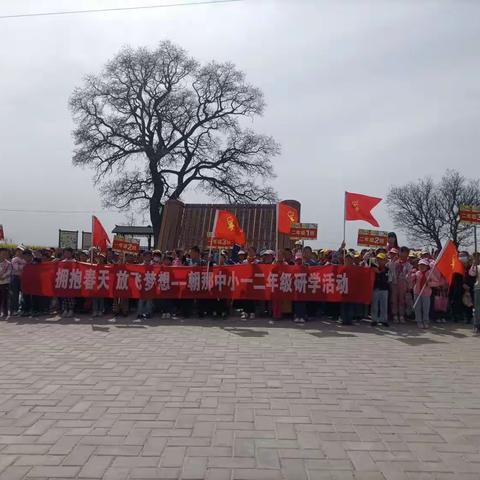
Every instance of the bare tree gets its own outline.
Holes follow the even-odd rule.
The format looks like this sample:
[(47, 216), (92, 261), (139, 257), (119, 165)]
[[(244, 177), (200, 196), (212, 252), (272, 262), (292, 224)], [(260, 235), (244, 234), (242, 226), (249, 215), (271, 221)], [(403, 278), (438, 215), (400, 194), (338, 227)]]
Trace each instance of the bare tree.
[(451, 239), (457, 246), (466, 246), (472, 244), (472, 226), (460, 223), (458, 213), (459, 206), (464, 205), (469, 205), (480, 206), (480, 185), (479, 180), (467, 179), (458, 172), (449, 169), (442, 178), (438, 187), (439, 198), (440, 200), (439, 204), (441, 212), (441, 219), (444, 226), (445, 238)]
[(100, 75), (86, 77), (82, 87), (75, 89), (70, 101), (70, 105), (76, 127), (73, 133), (76, 147), (73, 158), (73, 164), (92, 167), (95, 171), (95, 182), (99, 185), (106, 205), (126, 209), (139, 201), (148, 205), (156, 243), (160, 228), (162, 206), (167, 199), (179, 199), (186, 189), (193, 186), (201, 188), (212, 196), (222, 198), (229, 202), (254, 202), (275, 201), (276, 195), (268, 181), (274, 177), (271, 159), (279, 153), (279, 146), (271, 137), (258, 134), (244, 127), (243, 118), (261, 115), (265, 106), (262, 92), (246, 82), (243, 74), (230, 63), (210, 63), (202, 66), (179, 47), (169, 42), (161, 42), (155, 50), (125, 48), (108, 63)]
[(405, 232), (410, 240), (414, 242), (420, 241), (435, 244), (437, 248), (441, 248), (443, 240), (450, 239), (458, 246), (471, 244), (471, 226), (460, 224), (458, 214), (459, 205), (480, 205), (480, 185), (478, 180), (468, 180), (456, 171), (448, 170), (437, 185), (430, 176), (402, 186), (391, 187), (387, 197), (387, 202), (395, 226)]

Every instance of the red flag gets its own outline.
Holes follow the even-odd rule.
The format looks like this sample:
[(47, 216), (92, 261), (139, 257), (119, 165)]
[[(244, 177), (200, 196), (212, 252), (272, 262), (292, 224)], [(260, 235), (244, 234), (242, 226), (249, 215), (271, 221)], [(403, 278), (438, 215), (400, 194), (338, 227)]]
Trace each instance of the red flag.
[(373, 197), (355, 193), (345, 192), (345, 221), (358, 220), (362, 220), (367, 222), (376, 227), (379, 227), (379, 224), (370, 211), (382, 200), (381, 198)]
[(98, 248), (101, 251), (106, 251), (107, 247), (107, 244), (111, 244), (108, 235), (103, 226), (96, 216), (92, 216), (92, 247)]
[(283, 202), (277, 203), (277, 229), (279, 233), (290, 234), (291, 224), (299, 222), (299, 213), (297, 209)]
[(463, 276), (465, 273), (464, 265), (462, 263), (459, 258), (457, 249), (454, 243), (450, 239), (440, 253), (436, 261), (435, 268), (445, 277), (449, 284), (451, 284), (454, 273), (458, 273)]
[(217, 210), (215, 220), (213, 231), (213, 238), (228, 240), (240, 245), (245, 245), (245, 235), (239, 224), (237, 217), (231, 212), (224, 210)]

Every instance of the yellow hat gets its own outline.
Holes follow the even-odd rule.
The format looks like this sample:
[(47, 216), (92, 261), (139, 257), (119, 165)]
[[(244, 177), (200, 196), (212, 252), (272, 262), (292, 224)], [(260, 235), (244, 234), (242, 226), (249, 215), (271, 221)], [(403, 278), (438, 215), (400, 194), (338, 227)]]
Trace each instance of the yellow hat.
[(387, 255), (384, 253), (378, 253), (380, 254), (376, 254), (378, 255), (375, 257), (381, 260), (385, 260), (387, 259)]

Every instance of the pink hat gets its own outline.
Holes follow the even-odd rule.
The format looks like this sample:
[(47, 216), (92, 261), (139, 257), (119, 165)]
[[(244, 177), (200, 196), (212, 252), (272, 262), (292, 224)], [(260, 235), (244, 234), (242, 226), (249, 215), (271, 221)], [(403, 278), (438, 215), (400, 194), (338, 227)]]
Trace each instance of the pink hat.
[(427, 259), (422, 259), (417, 263), (420, 265), (424, 265), (430, 268), (430, 261)]
[(398, 254), (399, 252), (399, 250), (395, 248), (393, 248), (389, 250), (389, 253), (392, 254)]

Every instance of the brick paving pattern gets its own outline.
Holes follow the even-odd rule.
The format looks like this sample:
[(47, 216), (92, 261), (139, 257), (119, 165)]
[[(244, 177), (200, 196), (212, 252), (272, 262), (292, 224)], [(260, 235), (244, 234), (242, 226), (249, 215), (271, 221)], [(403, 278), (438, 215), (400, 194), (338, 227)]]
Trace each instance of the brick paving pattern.
[(412, 326), (375, 330), (367, 325), (344, 327), (318, 320), (302, 328), (287, 322), (189, 321), (145, 325), (89, 324), (89, 320), (53, 322), (42, 320), (0, 322), (0, 480), (87, 479), (288, 480), (480, 480), (480, 341), (465, 327), (441, 326), (422, 333)]

